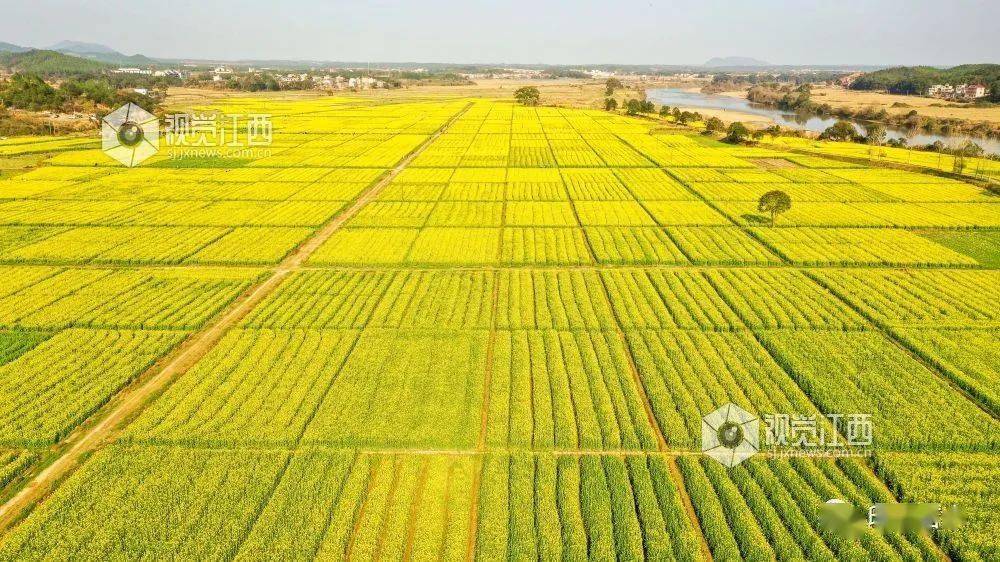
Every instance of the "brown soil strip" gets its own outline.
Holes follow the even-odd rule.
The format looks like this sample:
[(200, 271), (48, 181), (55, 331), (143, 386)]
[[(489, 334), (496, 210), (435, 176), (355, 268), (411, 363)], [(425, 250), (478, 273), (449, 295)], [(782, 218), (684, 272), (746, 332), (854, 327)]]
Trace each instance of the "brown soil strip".
[(700, 525), (700, 521), (694, 509), (692, 501), (686, 489), (684, 482), (683, 476), (677, 464), (676, 457), (669, 459), (668, 464), (671, 475), (688, 517), (699, 540), (700, 549), (705, 560), (712, 561), (713, 559), (710, 548)]
[(421, 508), (421, 504), (429, 470), (430, 463), (430, 459), (423, 459), (421, 468), (411, 504), (411, 506), (408, 517), (407, 534), (404, 553), (403, 557), (404, 561), (409, 561), (412, 556), (412, 551), (415, 538), (418, 516)]
[(365, 492), (361, 499), (360, 505), (356, 511), (350, 536), (344, 549), (344, 560), (348, 562), (351, 560), (351, 556), (358, 533), (368, 507), (374, 483), (379, 471), (387, 461), (384, 457), (381, 457), (370, 466), (369, 477)]
[[(477, 443), (476, 453), (485, 453), (490, 405), (492, 378), (495, 362), (495, 349), (497, 334), (497, 320), (500, 285), (500, 274), (495, 273), (493, 279), (494, 286), (492, 292), (490, 334), (488, 339), (484, 383), (483, 402), (481, 412), (480, 431)], [(472, 561), (475, 557), (475, 546), (477, 538), (479, 507), (479, 495), (484, 462), (480, 461), (480, 468), (475, 472), (471, 496), (469, 537), (467, 557)]]
[(476, 558), (475, 553), (475, 549), (477, 541), (479, 502), (479, 492), (482, 480), (482, 473), (485, 467), (485, 456), (479, 460), (479, 466), (475, 472), (472, 484), (471, 504), (469, 533), (467, 547), (467, 560), (471, 562)]

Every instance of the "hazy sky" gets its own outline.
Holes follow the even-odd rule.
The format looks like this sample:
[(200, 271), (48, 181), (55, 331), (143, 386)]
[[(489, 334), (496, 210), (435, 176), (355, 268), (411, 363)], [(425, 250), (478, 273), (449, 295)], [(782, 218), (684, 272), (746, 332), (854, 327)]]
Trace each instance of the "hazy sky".
[(591, 1), (509, 0), (497, 3), (480, 0), (383, 0), (360, 3), (313, 0), (180, 0), (130, 1), (0, 0), (0, 41), (41, 48), (64, 39), (101, 43), (126, 53), (160, 57), (236, 59), (298, 59), (360, 61), (686, 64), (699, 64), (714, 56), (749, 56), (780, 64), (918, 64), (949, 65), (970, 62), (1000, 62), (1000, 0), (907, 0), (861, 1), (761, 0), (750, 2), (631, 0)]

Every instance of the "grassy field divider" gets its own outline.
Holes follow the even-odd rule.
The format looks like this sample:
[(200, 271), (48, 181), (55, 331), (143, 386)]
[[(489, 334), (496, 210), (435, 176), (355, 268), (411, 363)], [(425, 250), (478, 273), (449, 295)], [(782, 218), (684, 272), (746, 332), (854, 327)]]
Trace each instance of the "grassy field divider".
[(228, 331), (236, 326), (286, 279), (290, 273), (302, 267), (312, 254), (351, 218), (378, 195), (391, 181), (472, 106), (471, 101), (457, 112), (438, 129), (385, 174), (374, 182), (349, 206), (336, 215), (282, 261), (276, 268), (200, 330), (192, 334), (165, 359), (152, 367), (138, 379), (142, 382), (119, 393), (108, 407), (97, 414), (101, 418), (86, 430), (72, 434), (64, 442), (65, 451), (0, 507), (0, 535), (20, 520), (93, 452), (114, 438), (115, 434), (137, 415), (151, 399), (167, 388), (176, 378), (185, 373), (213, 349)]

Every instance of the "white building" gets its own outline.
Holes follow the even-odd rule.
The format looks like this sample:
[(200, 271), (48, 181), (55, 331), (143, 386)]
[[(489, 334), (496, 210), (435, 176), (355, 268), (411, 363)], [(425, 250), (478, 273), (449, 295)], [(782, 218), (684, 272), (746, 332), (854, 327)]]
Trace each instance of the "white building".
[(978, 99), (986, 96), (989, 92), (986, 86), (981, 84), (961, 84), (954, 86), (947, 84), (937, 84), (929, 87), (927, 91), (927, 96), (954, 99)]
[(987, 96), (988, 90), (985, 85), (979, 84), (964, 84), (956, 87), (956, 96), (965, 98), (966, 99), (977, 99)]
[(174, 69), (168, 69), (166, 70), (158, 70), (153, 72), (153, 76), (158, 77), (175, 77), (179, 79), (183, 79), (183, 75), (182, 71)]
[(136, 68), (118, 68), (112, 72), (119, 74), (149, 75), (152, 75), (152, 71), (144, 69)]

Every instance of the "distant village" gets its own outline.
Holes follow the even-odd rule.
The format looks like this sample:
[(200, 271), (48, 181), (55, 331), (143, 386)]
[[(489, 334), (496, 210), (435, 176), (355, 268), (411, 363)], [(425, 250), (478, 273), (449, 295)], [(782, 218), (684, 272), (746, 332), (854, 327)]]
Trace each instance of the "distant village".
[[(359, 77), (347, 77), (339, 75), (317, 73), (313, 72), (303, 73), (279, 73), (271, 69), (248, 67), (245, 74), (268, 73), (280, 84), (302, 83), (311, 80), (315, 89), (344, 90), (348, 89), (352, 90), (385, 88), (388, 84), (383, 80), (367, 76)], [(158, 70), (134, 68), (118, 68), (112, 72), (119, 74), (143, 75), (157, 77), (170, 77), (182, 79), (197, 73), (205, 73), (205, 71), (172, 69), (164, 70)], [(212, 82), (222, 82), (237, 74), (236, 70), (227, 66), (218, 66), (208, 71)]]
[[(235, 76), (254, 74), (267, 74), (283, 85), (299, 85), (311, 81), (312, 88), (326, 90), (360, 90), (398, 87), (398, 81), (378, 77), (405, 71), (393, 68), (375, 68), (367, 70), (376, 76), (345, 76), (339, 73), (345, 69), (310, 70), (306, 72), (290, 72), (269, 68), (248, 67), (244, 68), (223, 65), (212, 68), (190, 68), (161, 70), (133, 67), (124, 67), (111, 71), (117, 74), (122, 74), (183, 79), (198, 77), (217, 83), (223, 83)], [(521, 68), (500, 68), (482, 72), (457, 72), (452, 75), (467, 80), (526, 80), (552, 78), (545, 70)], [(713, 76), (700, 73), (677, 73), (670, 75), (658, 75), (629, 73), (625, 74), (594, 69), (579, 71), (580, 76), (602, 80), (615, 76), (641, 81), (652, 80), (696, 80), (703, 81)], [(405, 69), (407, 73), (432, 77), (432, 73), (425, 68)], [(354, 68), (352, 74), (357, 74), (359, 70)]]
[(954, 86), (947, 84), (936, 84), (928, 88), (926, 94), (931, 97), (935, 97), (945, 99), (966, 101), (987, 97), (990, 93), (989, 89), (983, 84), (961, 84)]

